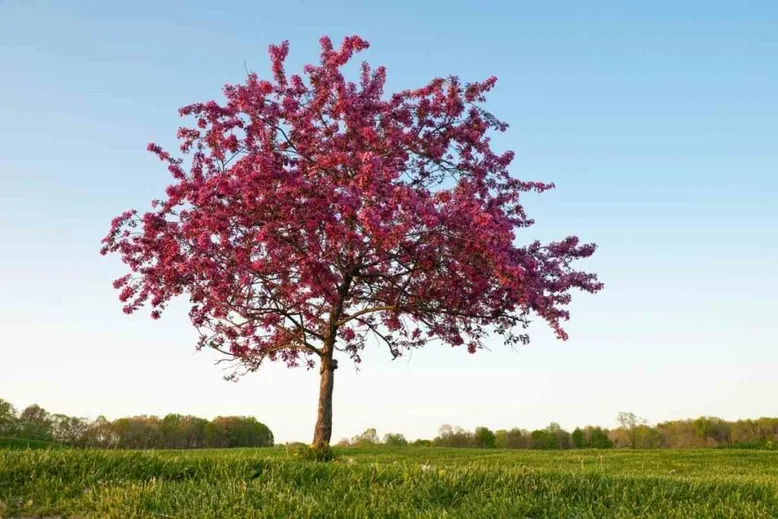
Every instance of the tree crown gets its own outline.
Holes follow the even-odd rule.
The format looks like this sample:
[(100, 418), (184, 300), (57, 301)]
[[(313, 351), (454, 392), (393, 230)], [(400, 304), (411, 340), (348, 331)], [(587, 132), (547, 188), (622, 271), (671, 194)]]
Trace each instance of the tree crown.
[(371, 335), (386, 344), (394, 356), (434, 339), (475, 352), (490, 331), (502, 335), (506, 343), (526, 342), (527, 315), (534, 313), (546, 320), (561, 340), (567, 337), (560, 323), (570, 317), (566, 309), (573, 287), (594, 293), (602, 288), (595, 275), (572, 269), (572, 261), (592, 255), (595, 245), (582, 243), (574, 236), (549, 244), (515, 245), (516, 231), (532, 224), (519, 200), (523, 192), (548, 190), (554, 185), (520, 180), (508, 174), (513, 152), (493, 152), (488, 134), (508, 127), (481, 106), (497, 78), (464, 85), (457, 77), (437, 78), (421, 88), (384, 96), (385, 69), (363, 63), (359, 82), (346, 81), (341, 69), (369, 43), (356, 36), (346, 38), (337, 50), (328, 38), (322, 38), (319, 64), (305, 66), (302, 75), (285, 73), (288, 42), (270, 48), (272, 80), (249, 74), (244, 84), (225, 86), (225, 102), (196, 103), (180, 109), (180, 115), (194, 117), (195, 126), (178, 129), (181, 152), (191, 158), (186, 163), (153, 143), (148, 148), (166, 163), (173, 179), (164, 199), (153, 201), (149, 212), (127, 211), (113, 221), (101, 253), (118, 253), (131, 271), (114, 282), (127, 314), (149, 302), (154, 319), (176, 295), (187, 294), (191, 303), (190, 318), (201, 334), (199, 346), (209, 346), (231, 356), (253, 371), (265, 359), (313, 365), (313, 358), (339, 348), (356, 360)]

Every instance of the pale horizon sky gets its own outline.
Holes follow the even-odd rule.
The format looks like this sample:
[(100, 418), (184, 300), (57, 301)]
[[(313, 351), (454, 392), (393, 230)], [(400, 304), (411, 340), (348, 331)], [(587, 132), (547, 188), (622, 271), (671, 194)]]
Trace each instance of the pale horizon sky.
[(165, 167), (144, 149), (149, 140), (174, 147), (180, 105), (221, 97), (221, 86), (244, 78), (244, 65), (262, 75), (269, 74), (266, 46), (288, 38), (291, 48), (289, 72), (318, 59), (318, 37), (358, 34), (372, 43), (363, 59), (388, 66), (388, 91), (420, 86), (434, 76), (456, 74), (466, 80), (500, 78), (485, 107), (512, 125), (494, 143), (516, 151), (513, 173), (525, 179), (556, 182), (557, 190), (527, 199), (528, 212), (539, 223), (520, 238), (558, 239), (572, 233), (600, 245), (597, 254), (579, 267), (598, 272), (607, 287), (599, 295), (575, 294), (567, 342), (556, 341), (542, 321), (532, 324), (530, 345), (513, 351), (496, 342), (479, 354), (434, 345), (397, 360), (375, 345), (366, 352), (358, 373), (346, 358), (336, 373), (333, 442), (375, 426), (380, 434), (399, 431), (409, 438), (434, 437), (440, 425), (540, 428), (554, 421), (569, 429), (589, 424), (613, 427), (618, 411), (632, 411), (652, 422), (707, 415), (731, 419), (778, 415), (778, 274), (778, 1), (616, 2), (312, 2), (131, 2), (0, 0), (0, 396), (20, 408), (36, 402), (50, 411), (88, 417), (144, 414), (253, 415), (270, 427), (279, 441), (311, 441), (315, 419), (319, 371), (270, 366), (235, 383), (224, 382), (211, 354), (194, 352), (196, 336), (186, 317), (186, 301), (173, 306), (159, 322), (144, 313), (125, 317), (110, 282), (125, 270), (116, 258), (99, 256), (100, 241), (114, 216), (129, 208), (146, 209), (170, 181)]

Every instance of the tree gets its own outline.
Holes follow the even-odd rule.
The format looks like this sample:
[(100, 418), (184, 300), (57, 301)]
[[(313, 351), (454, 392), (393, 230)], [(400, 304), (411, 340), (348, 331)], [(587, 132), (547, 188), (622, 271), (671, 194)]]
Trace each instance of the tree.
[(447, 424), (445, 424), (439, 428), (439, 434), (433, 441), (433, 445), (438, 446), (464, 448), (474, 446), (474, 436), (472, 432), (467, 431), (460, 427), (453, 427)]
[(513, 428), (507, 432), (507, 448), (514, 449), (525, 448), (529, 447), (530, 437), (529, 433), (518, 428)]
[(588, 440), (588, 446), (593, 448), (600, 449), (610, 448), (613, 447), (613, 443), (608, 436), (608, 431), (600, 427), (595, 427), (587, 426), (585, 430)]
[(18, 420), (15, 407), (10, 402), (0, 399), (0, 436), (13, 436), (17, 432)]
[(384, 444), (388, 446), (404, 446), (408, 444), (407, 439), (402, 434), (398, 433), (389, 433), (384, 436)]
[(495, 431), (495, 447), (499, 449), (503, 449), (508, 448), (508, 431), (503, 429)]
[(59, 414), (52, 415), (52, 434), (54, 439), (58, 442), (71, 446), (83, 446), (86, 442), (88, 429), (89, 425), (86, 419)]
[(90, 447), (111, 448), (118, 446), (118, 436), (111, 422), (103, 415), (97, 417), (93, 422), (89, 424), (86, 434), (86, 445)]
[(617, 420), (621, 426), (622, 430), (625, 431), (628, 436), (631, 448), (637, 448), (637, 437), (636, 433), (638, 426), (643, 425), (647, 422), (645, 419), (638, 416), (631, 412), (619, 412), (617, 416)]
[(465, 85), (456, 77), (436, 78), (423, 87), (383, 96), (386, 70), (364, 64), (358, 83), (347, 81), (340, 70), (369, 43), (353, 35), (336, 50), (329, 38), (322, 38), (320, 63), (306, 66), (302, 75), (287, 75), (284, 68), (289, 43), (271, 46), (272, 80), (249, 74), (244, 84), (225, 86), (226, 101), (191, 104), (179, 112), (196, 120), (195, 126), (178, 130), (182, 153), (192, 156), (187, 163), (153, 143), (148, 146), (166, 165), (174, 181), (148, 212), (126, 211), (113, 220), (101, 253), (118, 253), (130, 272), (114, 281), (126, 313), (133, 313), (148, 303), (155, 319), (176, 296), (186, 294), (191, 302), (189, 317), (200, 334), (198, 347), (212, 347), (236, 362), (233, 377), (257, 370), (265, 360), (312, 368), (319, 361), (320, 385), (314, 446), (328, 445), (332, 430), (332, 399), (337, 351), (360, 363), (360, 354), (370, 337), (387, 347), (393, 358), (434, 340), (476, 352), (492, 332), (511, 345), (529, 341), (524, 329), (533, 313), (545, 320), (563, 341), (572, 288), (595, 293), (602, 288), (595, 275), (573, 269), (573, 261), (593, 255), (596, 245), (580, 243), (574, 235), (555, 243), (516, 245), (516, 231), (532, 225), (519, 199), (524, 193), (550, 190), (554, 184), (518, 180), (508, 173), (514, 153), (492, 151), (489, 134), (508, 127), (481, 106), (497, 78)]
[(662, 447), (662, 437), (658, 429), (642, 424), (636, 427), (633, 434), (634, 440), (633, 448), (639, 448), (650, 449)]
[(377, 432), (375, 428), (369, 428), (361, 434), (356, 436), (351, 440), (351, 444), (355, 446), (370, 446), (375, 445), (379, 443), (379, 438)]
[(556, 422), (552, 422), (548, 427), (542, 430), (535, 430), (530, 433), (531, 448), (536, 449), (566, 449), (572, 446), (570, 434), (566, 431)]
[(548, 432), (554, 439), (555, 448), (562, 449), (569, 449), (572, 445), (570, 433), (562, 428), (558, 423), (552, 422), (546, 429)]
[(171, 413), (162, 418), (160, 424), (163, 440), (164, 447), (170, 449), (176, 449), (185, 448), (187, 442), (186, 441), (184, 430), (183, 416), (179, 414), (173, 414)]
[(160, 420), (157, 416), (140, 415), (138, 416), (121, 418), (116, 420), (111, 423), (111, 428), (117, 437), (117, 446), (122, 448), (135, 449), (151, 449), (160, 448), (164, 446), (163, 435)]
[(101, 415), (91, 422), (86, 419), (59, 414), (52, 415), (38, 405), (28, 406), (17, 418), (15, 408), (7, 401), (0, 399), (0, 436), (4, 435), (39, 440), (54, 440), (65, 445), (80, 447), (146, 449), (163, 448), (180, 449), (209, 447), (258, 447), (271, 446), (275, 443), (273, 433), (266, 425), (251, 417), (232, 416), (228, 417), (217, 417), (212, 421), (189, 415), (169, 414), (163, 418), (145, 415), (121, 418), (111, 421)]
[(44, 409), (36, 404), (32, 404), (23, 410), (19, 416), (18, 425), (18, 433), (19, 437), (34, 440), (51, 441), (53, 438), (52, 430), (53, 426), (53, 421), (51, 415)]
[(722, 419), (715, 417), (708, 417), (702, 416), (693, 421), (693, 425), (696, 436), (702, 439), (705, 446), (710, 445), (717, 445), (728, 441), (730, 433), (730, 425)]
[[(182, 417), (178, 423), (178, 428), (179, 434), (184, 436), (184, 448), (201, 448), (205, 446), (205, 441), (206, 429), (208, 424), (208, 420), (198, 417), (186, 415)], [(264, 434), (272, 438), (272, 432), (264, 424), (261, 424), (263, 428), (267, 428), (267, 430)], [(164, 418), (163, 423), (164, 426)]]
[(205, 433), (208, 422), (207, 420), (193, 416), (176, 414), (168, 414), (161, 420), (160, 424), (163, 440), (164, 448), (173, 449), (199, 448), (205, 446)]
[(571, 433), (571, 438), (574, 448), (580, 449), (585, 448), (590, 446), (587, 440), (586, 436), (585, 431), (578, 427)]
[(476, 447), (483, 448), (496, 448), (496, 437), (494, 432), (487, 427), (476, 427), (474, 434), (474, 442)]
[(273, 446), (274, 442), (273, 434), (266, 425), (258, 421), (253, 417), (230, 416), (228, 417), (215, 417), (205, 428), (206, 443), (208, 447), (221, 447), (225, 448), (240, 447), (265, 447)]
[(557, 449), (556, 440), (553, 434), (546, 429), (542, 429), (538, 430), (533, 430), (530, 435), (531, 439), (531, 449)]

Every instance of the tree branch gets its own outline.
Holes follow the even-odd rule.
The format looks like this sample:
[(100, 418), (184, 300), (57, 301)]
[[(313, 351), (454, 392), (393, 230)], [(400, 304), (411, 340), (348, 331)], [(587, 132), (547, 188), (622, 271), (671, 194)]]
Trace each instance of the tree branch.
[(389, 348), (394, 360), (401, 355), (394, 345), (390, 338), (379, 332), (375, 326), (369, 322), (359, 318), (356, 318), (358, 321), (368, 327), (372, 332), (386, 343)]
[(336, 323), (337, 326), (340, 326), (349, 322), (364, 314), (382, 311), (386, 311), (393, 310), (397, 311), (398, 309), (397, 305), (382, 305), (384, 306), (379, 306), (367, 308), (350, 315), (348, 315)]

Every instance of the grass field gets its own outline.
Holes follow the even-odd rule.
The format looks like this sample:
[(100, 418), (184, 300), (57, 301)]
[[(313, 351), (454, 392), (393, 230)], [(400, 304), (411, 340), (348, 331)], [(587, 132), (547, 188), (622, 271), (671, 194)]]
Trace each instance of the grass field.
[(210, 451), (162, 451), (154, 452), (54, 450), (0, 450), (0, 516), (153, 517), (629, 517), (778, 517), (778, 452), (723, 450), (664, 451), (498, 451), (421, 448), (342, 449), (336, 462), (324, 463), (298, 461), (283, 448)]

